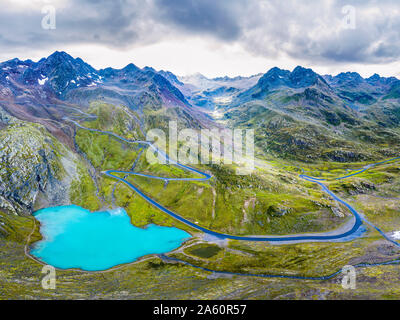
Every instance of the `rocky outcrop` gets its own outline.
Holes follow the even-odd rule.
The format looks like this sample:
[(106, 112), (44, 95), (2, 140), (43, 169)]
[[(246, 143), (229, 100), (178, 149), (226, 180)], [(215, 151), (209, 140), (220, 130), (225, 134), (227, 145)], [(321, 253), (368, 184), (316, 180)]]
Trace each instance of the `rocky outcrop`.
[(65, 204), (69, 202), (69, 181), (67, 172), (64, 168), (68, 162), (73, 173), (73, 160), (67, 160), (74, 157), (69, 151), (54, 138), (50, 136), (43, 126), (22, 121), (15, 118), (6, 113), (4, 110), (0, 109), (0, 121), (3, 127), (0, 133), (0, 209), (7, 212), (15, 214), (30, 214), (34, 209), (36, 201), (39, 195), (47, 204)]
[(330, 151), (325, 153), (324, 156), (327, 160), (329, 160), (337, 162), (343, 162), (341, 163), (348, 162), (355, 162), (364, 161), (367, 159), (365, 155), (364, 154), (352, 151), (344, 150), (333, 150), (335, 151)]

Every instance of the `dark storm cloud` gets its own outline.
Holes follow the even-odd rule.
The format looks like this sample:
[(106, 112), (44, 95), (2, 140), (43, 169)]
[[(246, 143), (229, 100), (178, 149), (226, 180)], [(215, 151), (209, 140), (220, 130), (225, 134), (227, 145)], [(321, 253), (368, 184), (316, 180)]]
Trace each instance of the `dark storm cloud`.
[[(383, 63), (400, 59), (400, 13), (398, 0), (315, 0), (311, 1), (289, 0), (115, 0), (75, 0), (53, 1), (57, 11), (57, 30), (42, 30), (41, 23), (43, 16), (41, 10), (44, 5), (51, 4), (40, 0), (33, 0), (34, 4), (24, 9), (13, 0), (0, 0), (5, 4), (0, 13), (0, 50), (12, 52), (42, 48), (51, 48), (56, 45), (93, 43), (121, 49), (148, 44), (167, 39), (195, 36), (211, 37), (223, 43), (237, 43), (255, 55), (274, 58), (283, 54), (293, 59), (332, 64), (344, 62)], [(349, 5), (354, 7), (356, 20), (354, 29), (345, 28), (343, 24), (344, 15), (343, 8)]]
[(56, 30), (46, 30), (42, 28), (41, 20), (46, 16), (41, 10), (47, 5), (53, 3), (37, 0), (24, 9), (16, 6), (15, 10), (10, 6), (0, 12), (1, 45), (6, 48), (11, 45), (16, 45), (22, 47), (33, 47), (64, 43), (83, 43), (100, 42), (112, 46), (126, 46), (131, 42), (135, 41), (138, 37), (137, 33), (138, 29), (133, 27), (135, 21), (139, 21), (141, 18), (138, 12), (134, 10), (133, 6), (138, 6), (139, 1), (130, 1), (132, 6), (126, 6), (126, 1), (122, 0), (116, 0), (112, 1), (102, 0), (98, 1), (90, 0), (81, 1), (77, 0), (71, 0), (58, 7), (56, 2), (53, 4), (56, 9)]
[[(389, 0), (337, 1), (308, 1), (306, 6), (304, 1), (287, 0), (285, 1), (266, 1), (260, 2), (248, 11), (252, 16), (251, 22), (244, 27), (240, 41), (256, 54), (270, 56), (285, 54), (292, 58), (306, 60), (314, 63), (318, 62), (329, 63), (344, 62), (383, 63), (398, 60), (400, 56), (400, 14), (398, 1)], [(344, 23), (349, 12), (348, 6), (354, 13), (354, 28), (350, 27)]]
[(189, 31), (197, 33), (206, 33), (214, 35), (225, 40), (234, 40), (239, 36), (240, 32), (240, 13), (246, 2), (239, 0), (222, 1), (210, 0), (155, 0), (156, 5), (160, 11), (160, 17), (163, 22), (170, 23), (181, 28), (182, 31)]

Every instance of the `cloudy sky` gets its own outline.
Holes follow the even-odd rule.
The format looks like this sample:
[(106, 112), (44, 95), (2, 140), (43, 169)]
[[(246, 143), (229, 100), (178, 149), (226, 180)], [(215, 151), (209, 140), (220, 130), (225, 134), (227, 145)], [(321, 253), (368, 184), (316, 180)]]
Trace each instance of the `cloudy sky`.
[[(387, 76), (400, 76), (400, 0), (242, 0), (0, 0), (0, 61), (16, 57), (37, 60), (57, 50), (63, 50), (76, 57), (80, 57), (95, 67), (122, 67), (131, 62), (141, 67), (148, 65), (158, 69), (169, 70), (180, 75), (199, 72), (211, 77), (225, 75), (248, 75), (264, 72), (274, 66), (291, 69), (298, 65), (309, 67), (320, 73), (336, 74), (342, 71), (356, 71), (367, 77), (375, 73)], [(45, 29), (52, 20), (48, 15), (55, 8), (55, 29)]]

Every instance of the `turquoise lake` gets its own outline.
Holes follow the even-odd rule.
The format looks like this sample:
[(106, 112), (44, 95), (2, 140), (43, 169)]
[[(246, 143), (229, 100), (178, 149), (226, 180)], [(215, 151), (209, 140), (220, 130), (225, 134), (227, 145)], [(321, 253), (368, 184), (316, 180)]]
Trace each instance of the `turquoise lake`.
[(33, 256), (48, 264), (61, 269), (67, 269), (76, 268), (88, 271), (96, 271), (105, 270), (118, 265), (132, 262), (145, 255), (166, 253), (180, 247), (183, 242), (192, 236), (188, 232), (172, 227), (165, 227), (154, 225), (150, 225), (143, 229), (133, 226), (128, 215), (124, 209), (119, 209), (101, 212), (92, 212), (77, 206), (72, 205), (39, 210), (33, 215), (41, 224), (40, 231), (44, 240), (34, 243), (30, 252)]

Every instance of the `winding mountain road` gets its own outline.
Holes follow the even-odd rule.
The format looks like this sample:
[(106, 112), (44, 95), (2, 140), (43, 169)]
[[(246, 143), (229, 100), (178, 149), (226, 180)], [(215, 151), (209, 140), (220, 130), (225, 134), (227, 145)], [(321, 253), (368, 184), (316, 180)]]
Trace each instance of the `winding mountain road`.
[[(130, 140), (120, 136), (112, 132), (88, 128), (83, 126), (77, 122), (68, 118), (64, 119), (73, 123), (79, 128), (102, 134), (106, 134), (128, 143), (143, 144), (147, 145), (161, 156), (167, 163), (175, 165), (183, 169), (200, 175), (202, 178), (169, 178), (150, 175), (139, 173), (133, 171), (109, 170), (102, 172), (104, 175), (117, 180), (125, 184), (149, 203), (163, 212), (197, 230), (221, 239), (262, 242), (286, 242), (319, 241), (326, 241), (343, 240), (347, 239), (351, 236), (360, 234), (359, 231), (364, 222), (374, 228), (388, 241), (400, 248), (400, 244), (390, 238), (381, 230), (368, 221), (363, 217), (349, 204), (330, 191), (327, 186), (322, 183), (325, 180), (301, 174), (300, 177), (308, 181), (319, 185), (325, 193), (329, 195), (335, 200), (344, 205), (351, 212), (355, 219), (351, 229), (338, 234), (332, 234), (332, 232), (326, 232), (317, 234), (276, 236), (238, 236), (226, 234), (214, 231), (198, 225), (165, 207), (141, 191), (141, 190), (125, 179), (126, 175), (133, 175), (167, 181), (206, 181), (210, 179), (211, 175), (207, 173), (179, 163), (173, 160), (163, 151), (159, 149), (152, 143), (148, 141), (136, 140)], [(336, 179), (340, 180), (355, 176), (360, 174), (375, 166), (400, 159), (400, 157), (391, 159), (366, 166), (361, 170), (356, 172)], [(125, 174), (124, 179), (115, 174)]]

